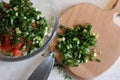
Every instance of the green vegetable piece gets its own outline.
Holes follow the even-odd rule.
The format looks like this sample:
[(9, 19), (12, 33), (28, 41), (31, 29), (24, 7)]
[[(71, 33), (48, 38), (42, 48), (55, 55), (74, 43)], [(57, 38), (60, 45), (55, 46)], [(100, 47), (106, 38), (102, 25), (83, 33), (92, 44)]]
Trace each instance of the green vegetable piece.
[(65, 75), (65, 80), (72, 80), (71, 76), (67, 75)]
[(93, 61), (94, 61), (95, 57), (93, 56), (95, 55), (91, 53), (90, 56), (90, 60)]

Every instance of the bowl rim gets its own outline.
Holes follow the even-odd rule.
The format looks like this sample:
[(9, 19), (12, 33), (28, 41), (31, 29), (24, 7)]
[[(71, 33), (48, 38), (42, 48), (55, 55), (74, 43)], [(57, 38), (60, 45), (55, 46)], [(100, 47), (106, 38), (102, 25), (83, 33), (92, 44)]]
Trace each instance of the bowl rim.
[(26, 56), (18, 57), (0, 57), (0, 60), (10, 62), (12, 62), (24, 60), (32, 57), (38, 54), (42, 54), (42, 50), (43, 52), (45, 48), (49, 47), (50, 44), (55, 36), (57, 32), (59, 19), (58, 14), (57, 8), (55, 4), (54, 0), (49, 0), (51, 5), (53, 6), (51, 6), (54, 13), (54, 16), (55, 22), (53, 31), (50, 37), (45, 43), (42, 47), (38, 48), (37, 50), (31, 53)]

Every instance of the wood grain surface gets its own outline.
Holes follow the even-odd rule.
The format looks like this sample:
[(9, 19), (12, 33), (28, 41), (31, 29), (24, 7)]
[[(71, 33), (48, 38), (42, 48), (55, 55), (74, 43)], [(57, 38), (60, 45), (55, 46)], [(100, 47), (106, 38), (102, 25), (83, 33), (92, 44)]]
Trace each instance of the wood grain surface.
[(110, 0), (106, 8), (106, 10), (110, 10), (114, 8), (118, 0)]
[[(99, 63), (95, 61), (93, 62), (88, 61), (90, 62), (80, 64), (78, 67), (69, 67), (68, 69), (70, 73), (78, 77), (86, 80), (90, 80), (99, 75), (111, 67), (118, 58), (120, 55), (120, 27), (116, 26), (113, 21), (113, 15), (116, 13), (120, 12), (120, 0), (119, 0), (116, 6), (113, 10), (103, 10), (96, 6), (92, 4), (86, 3), (82, 3), (73, 7), (62, 15), (60, 19), (59, 25), (60, 24), (61, 24), (65, 26), (72, 27), (76, 25), (89, 23), (93, 25), (93, 32), (98, 33), (99, 35), (98, 42), (98, 46), (96, 48), (97, 51), (101, 51), (102, 53), (102, 54), (97, 56), (97, 57), (102, 59), (102, 62)], [(56, 40), (57, 36), (50, 46), (51, 50), (55, 50)], [(60, 31), (58, 28), (58, 32)]]

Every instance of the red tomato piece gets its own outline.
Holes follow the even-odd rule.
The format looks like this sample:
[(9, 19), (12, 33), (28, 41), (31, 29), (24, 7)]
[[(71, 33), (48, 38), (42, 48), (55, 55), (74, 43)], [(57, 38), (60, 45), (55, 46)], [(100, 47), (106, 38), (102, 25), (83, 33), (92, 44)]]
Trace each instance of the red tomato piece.
[(37, 25), (36, 20), (33, 24), (33, 27), (36, 28), (37, 28)]
[(0, 53), (2, 50), (1, 45), (0, 47)]
[(11, 41), (10, 40), (10, 36), (6, 36), (4, 41), (1, 45), (1, 48), (6, 51), (11, 51), (12, 49)]
[(28, 47), (30, 47), (32, 43), (32, 41), (30, 40), (28, 40)]
[(20, 49), (24, 46), (24, 43), (18, 43), (15, 47), (15, 49), (19, 50)]
[(5, 6), (8, 10), (10, 7), (8, 3), (5, 3)]
[(14, 55), (15, 56), (19, 57), (22, 56), (22, 51), (14, 49), (16, 50), (13, 51)]
[(29, 49), (32, 44), (33, 43), (29, 40), (28, 39), (28, 44), (27, 51)]

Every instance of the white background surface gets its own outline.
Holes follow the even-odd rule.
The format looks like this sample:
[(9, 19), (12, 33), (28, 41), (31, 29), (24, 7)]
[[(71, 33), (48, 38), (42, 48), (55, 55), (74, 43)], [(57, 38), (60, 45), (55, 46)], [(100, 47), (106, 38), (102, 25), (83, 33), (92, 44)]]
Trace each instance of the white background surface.
[[(37, 66), (41, 61), (44, 58), (39, 55), (36, 56), (27, 60), (16, 62), (4, 62), (0, 61), (0, 80), (27, 80), (27, 79), (31, 73)], [(89, 2), (98, 6), (103, 9), (105, 9), (105, 8), (110, 0), (54, 0), (56, 4), (59, 14), (60, 17), (62, 14), (63, 13), (71, 7), (79, 3), (84, 2)], [(120, 80), (120, 59), (118, 59), (114, 65), (104, 73), (95, 78), (94, 80)], [(63, 74), (59, 74), (59, 72), (56, 68), (52, 70), (48, 80), (64, 80), (63, 76), (61, 75)]]

